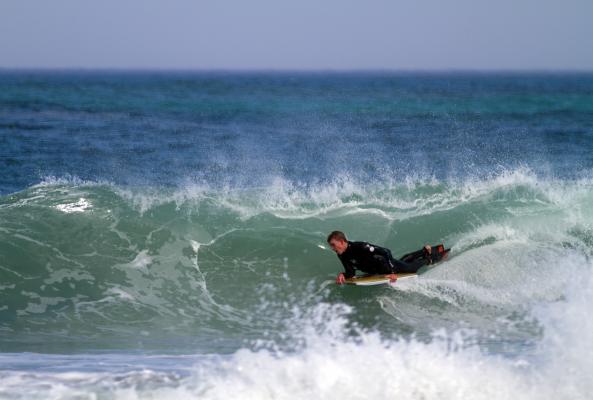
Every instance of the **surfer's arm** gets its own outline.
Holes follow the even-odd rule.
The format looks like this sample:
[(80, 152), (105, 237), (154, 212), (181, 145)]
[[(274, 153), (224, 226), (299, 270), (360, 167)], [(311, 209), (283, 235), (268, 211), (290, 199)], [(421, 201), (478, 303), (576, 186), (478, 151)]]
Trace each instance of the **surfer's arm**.
[(355, 269), (348, 261), (340, 259), (341, 263), (342, 262), (345, 272), (343, 273), (342, 273), (346, 279), (351, 278), (355, 276)]

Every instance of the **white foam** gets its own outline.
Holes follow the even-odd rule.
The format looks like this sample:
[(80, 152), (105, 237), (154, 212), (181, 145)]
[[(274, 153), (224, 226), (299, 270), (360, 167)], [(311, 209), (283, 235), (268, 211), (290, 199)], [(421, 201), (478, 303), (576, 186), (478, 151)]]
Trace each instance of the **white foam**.
[(135, 300), (134, 296), (129, 293), (123, 289), (118, 287), (111, 287), (113, 288), (109, 288), (106, 292), (106, 294), (112, 294), (116, 296), (120, 299), (131, 301)]
[(152, 257), (148, 254), (148, 250), (141, 250), (136, 256), (130, 263), (130, 266), (133, 268), (140, 269), (144, 269), (153, 262)]
[(57, 209), (65, 213), (81, 213), (86, 211), (92, 208), (92, 204), (86, 199), (81, 197), (78, 201), (70, 203), (59, 204), (54, 207)]
[(317, 332), (313, 329), (305, 329), (306, 347), (301, 351), (287, 354), (266, 350), (255, 351), (244, 349), (237, 352), (229, 359), (200, 366), (193, 377), (183, 385), (185, 389), (192, 388), (192, 394), (204, 399), (307, 399), (312, 398), (335, 399), (459, 399), (589, 399), (593, 384), (589, 378), (593, 365), (593, 322), (588, 318), (590, 305), (593, 301), (593, 287), (590, 272), (588, 278), (570, 287), (566, 301), (555, 302), (542, 307), (538, 314), (544, 326), (544, 338), (534, 356), (506, 358), (502, 356), (486, 354), (471, 343), (463, 332), (436, 335), (430, 343), (413, 340), (384, 341), (374, 332), (366, 332), (357, 340), (344, 338), (343, 334), (345, 327), (337, 310), (329, 309), (312, 317), (313, 324), (328, 324), (324, 332)]

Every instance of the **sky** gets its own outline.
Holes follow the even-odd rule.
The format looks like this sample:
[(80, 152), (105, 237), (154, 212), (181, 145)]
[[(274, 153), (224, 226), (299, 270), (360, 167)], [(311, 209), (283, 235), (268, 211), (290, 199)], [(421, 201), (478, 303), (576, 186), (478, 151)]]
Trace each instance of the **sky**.
[(0, 68), (62, 68), (286, 70), (444, 70), (593, 70), (593, 0), (290, 0), (104, 0), (96, 1), (74, 0), (0, 0)]

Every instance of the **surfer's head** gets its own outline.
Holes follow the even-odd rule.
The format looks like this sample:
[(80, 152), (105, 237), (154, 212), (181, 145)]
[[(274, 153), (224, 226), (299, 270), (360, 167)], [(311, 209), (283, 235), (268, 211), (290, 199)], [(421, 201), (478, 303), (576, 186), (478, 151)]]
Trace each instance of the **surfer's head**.
[(348, 242), (346, 236), (343, 232), (339, 231), (333, 231), (327, 236), (327, 241), (329, 245), (332, 249), (334, 251), (339, 255), (345, 252), (348, 246)]

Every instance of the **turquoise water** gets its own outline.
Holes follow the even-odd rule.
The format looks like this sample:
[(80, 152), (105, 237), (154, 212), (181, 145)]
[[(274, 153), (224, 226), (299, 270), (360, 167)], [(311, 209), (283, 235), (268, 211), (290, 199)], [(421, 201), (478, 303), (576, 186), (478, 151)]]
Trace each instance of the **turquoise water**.
[[(51, 72), (1, 72), (0, 82), (0, 398), (278, 398), (588, 398), (593, 332), (587, 317), (593, 285), (590, 260), (593, 243), (593, 74), (387, 74)], [(425, 271), (419, 278), (391, 286), (367, 288), (337, 287), (331, 283), (341, 266), (324, 241), (329, 230), (342, 229), (353, 239), (372, 241), (402, 255), (427, 243), (443, 242), (452, 247), (450, 261)]]

